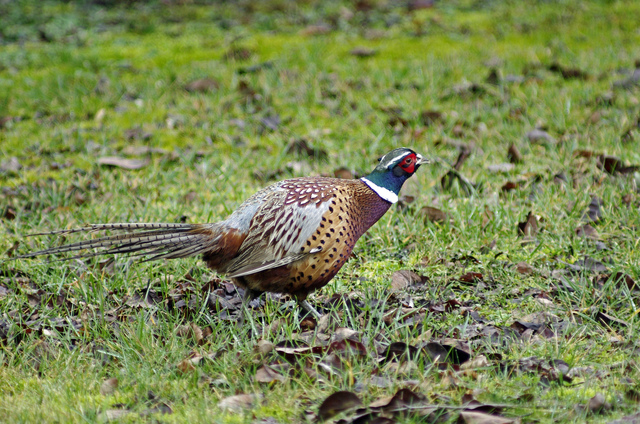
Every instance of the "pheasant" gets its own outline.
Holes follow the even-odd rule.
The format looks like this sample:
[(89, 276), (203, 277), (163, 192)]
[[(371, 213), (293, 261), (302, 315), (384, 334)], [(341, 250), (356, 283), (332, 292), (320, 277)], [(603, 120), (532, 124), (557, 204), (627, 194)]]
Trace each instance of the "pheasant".
[(118, 253), (150, 256), (147, 260), (182, 258), (200, 255), (209, 268), (230, 278), (236, 286), (245, 290), (243, 305), (264, 292), (287, 293), (318, 319), (321, 315), (306, 301), (308, 294), (323, 287), (333, 278), (348, 259), (356, 242), (398, 199), (398, 194), (404, 182), (414, 174), (421, 165), (429, 161), (409, 148), (397, 148), (383, 156), (374, 170), (367, 176), (354, 180), (320, 177), (295, 178), (278, 182), (259, 191), (250, 197), (224, 221), (206, 224), (156, 223), (119, 223), (91, 224), (81, 228), (40, 233), (35, 235), (46, 235), (113, 230), (121, 230), (126, 232), (37, 251), (16, 257), (24, 258), (93, 249), (97, 251), (62, 258), (66, 260)]

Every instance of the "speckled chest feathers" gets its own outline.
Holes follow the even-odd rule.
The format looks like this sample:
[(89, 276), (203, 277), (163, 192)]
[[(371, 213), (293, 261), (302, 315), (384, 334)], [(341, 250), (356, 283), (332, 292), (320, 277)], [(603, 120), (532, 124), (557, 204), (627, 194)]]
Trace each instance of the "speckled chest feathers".
[[(246, 237), (241, 245), (235, 258), (219, 265), (215, 258), (211, 258), (210, 265), (235, 279), (236, 284), (260, 292), (264, 291), (288, 293), (300, 299), (305, 299), (308, 293), (325, 285), (332, 279), (349, 257), (357, 240), (389, 209), (391, 203), (383, 199), (360, 180), (344, 180), (329, 178), (299, 178), (278, 183), (266, 189), (267, 197), (261, 192), (248, 200), (238, 211), (241, 215), (254, 202), (262, 203), (251, 220)], [(232, 225), (243, 218), (234, 214), (227, 221)], [(286, 258), (280, 266), (273, 258)]]

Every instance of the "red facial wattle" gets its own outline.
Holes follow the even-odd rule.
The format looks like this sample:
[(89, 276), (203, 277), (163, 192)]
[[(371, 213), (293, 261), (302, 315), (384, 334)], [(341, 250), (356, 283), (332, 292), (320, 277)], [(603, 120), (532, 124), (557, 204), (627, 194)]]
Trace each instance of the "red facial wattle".
[(404, 158), (400, 165), (402, 169), (406, 172), (412, 175), (415, 171), (415, 166), (417, 159), (416, 155), (412, 153), (408, 155), (408, 156)]

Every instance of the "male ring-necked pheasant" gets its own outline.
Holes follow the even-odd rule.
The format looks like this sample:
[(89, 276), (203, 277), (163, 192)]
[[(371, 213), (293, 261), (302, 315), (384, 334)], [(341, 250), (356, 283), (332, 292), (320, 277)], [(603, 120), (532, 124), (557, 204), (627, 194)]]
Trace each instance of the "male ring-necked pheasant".
[(306, 300), (309, 293), (326, 285), (337, 273), (349, 257), (356, 242), (398, 199), (398, 194), (403, 184), (427, 160), (409, 148), (398, 148), (384, 155), (375, 169), (367, 176), (354, 180), (319, 177), (298, 178), (281, 181), (265, 188), (250, 197), (224, 221), (208, 224), (152, 223), (128, 223), (94, 224), (82, 228), (41, 233), (36, 235), (63, 234), (87, 231), (122, 230), (127, 232), (52, 248), (23, 255), (17, 258), (22, 258), (99, 248), (98, 251), (65, 258), (70, 259), (88, 257), (105, 254), (130, 253), (153, 256), (146, 260), (180, 258), (201, 255), (208, 267), (232, 279), (235, 285), (245, 289), (244, 303), (263, 292), (287, 293), (296, 299), (301, 306), (318, 317), (318, 313)]

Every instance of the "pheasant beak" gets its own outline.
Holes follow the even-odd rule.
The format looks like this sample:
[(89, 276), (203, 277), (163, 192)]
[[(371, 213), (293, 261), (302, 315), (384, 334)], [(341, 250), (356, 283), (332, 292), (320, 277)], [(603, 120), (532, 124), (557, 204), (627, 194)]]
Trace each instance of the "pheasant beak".
[(427, 158), (425, 158), (421, 155), (416, 153), (417, 161), (416, 160), (416, 165), (428, 164), (431, 161)]

